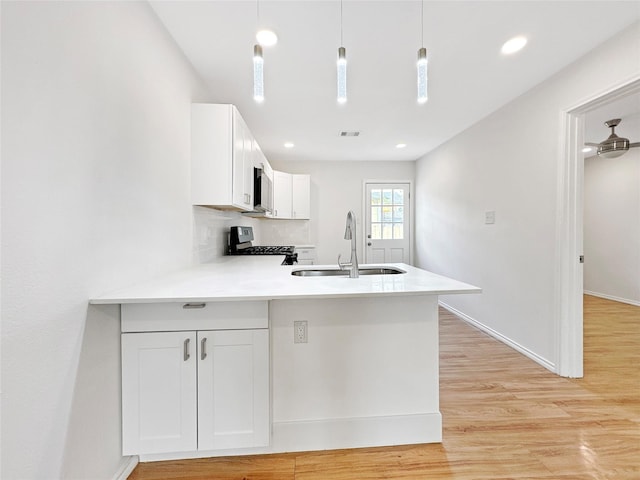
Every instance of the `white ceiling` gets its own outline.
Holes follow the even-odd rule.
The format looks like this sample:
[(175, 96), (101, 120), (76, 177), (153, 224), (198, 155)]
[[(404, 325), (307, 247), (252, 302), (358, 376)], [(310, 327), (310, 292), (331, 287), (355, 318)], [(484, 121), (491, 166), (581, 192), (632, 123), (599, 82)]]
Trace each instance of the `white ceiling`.
[[(429, 50), (429, 102), (417, 105), (415, 61), (421, 44), (421, 1), (381, 1), (343, 0), (343, 45), (348, 51), (348, 103), (337, 105), (335, 63), (340, 42), (340, 1), (259, 1), (260, 26), (272, 28), (280, 39), (276, 46), (264, 49), (265, 102), (257, 105), (252, 98), (252, 55), (257, 27), (257, 1), (151, 1), (151, 6), (195, 68), (210, 87), (211, 94), (207, 101), (236, 104), (269, 160), (415, 160), (536, 85), (640, 18), (640, 1), (424, 1), (424, 46)], [(501, 43), (520, 33), (530, 40), (524, 50), (510, 57), (500, 55)], [(341, 130), (358, 130), (362, 134), (355, 138), (339, 138)], [(294, 142), (295, 149), (284, 149), (284, 141)], [(394, 146), (401, 142), (408, 146), (400, 151)]]

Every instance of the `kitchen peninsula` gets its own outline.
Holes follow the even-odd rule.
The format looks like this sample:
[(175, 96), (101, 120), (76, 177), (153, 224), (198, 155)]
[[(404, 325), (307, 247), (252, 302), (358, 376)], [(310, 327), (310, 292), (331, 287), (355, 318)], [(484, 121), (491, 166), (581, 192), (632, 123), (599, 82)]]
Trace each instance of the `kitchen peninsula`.
[(386, 264), (406, 273), (390, 275), (332, 276), (311, 277), (291, 275), (293, 271), (312, 267), (281, 266), (279, 257), (225, 257), (214, 263), (202, 265), (92, 299), (92, 304), (121, 304), (123, 363), (123, 454), (139, 454), (141, 461), (226, 455), (251, 454), (434, 442), (442, 441), (442, 426), (438, 390), (438, 295), (480, 293), (479, 288), (403, 264)]

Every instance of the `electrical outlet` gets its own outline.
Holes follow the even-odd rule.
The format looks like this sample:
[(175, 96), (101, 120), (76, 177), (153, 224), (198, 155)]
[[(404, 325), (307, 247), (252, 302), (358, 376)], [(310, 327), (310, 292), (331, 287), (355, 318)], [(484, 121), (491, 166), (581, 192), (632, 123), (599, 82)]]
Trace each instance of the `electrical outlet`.
[(294, 343), (308, 343), (307, 332), (307, 321), (294, 321)]

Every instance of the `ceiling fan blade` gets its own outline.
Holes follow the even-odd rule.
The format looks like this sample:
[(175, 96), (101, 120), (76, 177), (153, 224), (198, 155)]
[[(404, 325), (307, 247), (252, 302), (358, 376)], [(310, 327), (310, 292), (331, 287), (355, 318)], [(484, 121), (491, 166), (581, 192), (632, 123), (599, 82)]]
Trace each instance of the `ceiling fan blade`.
[(597, 143), (589, 142), (585, 142), (586, 143), (583, 145), (597, 147), (601, 144)]
[(632, 147), (640, 147), (640, 142), (633, 142), (635, 143), (630, 143), (629, 145), (630, 149)]

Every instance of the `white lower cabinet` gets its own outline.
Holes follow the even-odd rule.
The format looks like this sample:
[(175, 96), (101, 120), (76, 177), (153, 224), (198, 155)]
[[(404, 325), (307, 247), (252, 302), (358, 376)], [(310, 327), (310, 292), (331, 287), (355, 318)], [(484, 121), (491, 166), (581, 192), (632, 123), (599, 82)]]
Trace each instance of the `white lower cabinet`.
[(122, 334), (122, 387), (123, 455), (188, 451), (197, 450), (197, 378), (195, 349), (196, 339), (196, 332), (154, 332), (152, 333), (132, 333)]
[(239, 330), (225, 331), (198, 332), (198, 345), (201, 349), (199, 354), (198, 379), (198, 450), (209, 450), (265, 446), (269, 445), (269, 379), (268, 330)]
[(122, 332), (122, 396), (123, 418), (123, 455), (167, 453), (268, 446), (270, 438), (269, 375), (269, 330), (265, 328), (237, 330), (210, 330), (143, 332)]

